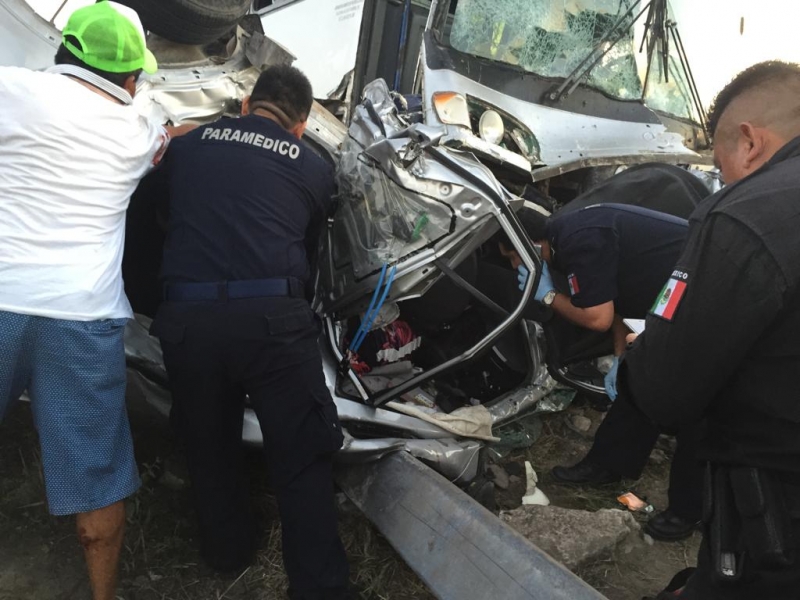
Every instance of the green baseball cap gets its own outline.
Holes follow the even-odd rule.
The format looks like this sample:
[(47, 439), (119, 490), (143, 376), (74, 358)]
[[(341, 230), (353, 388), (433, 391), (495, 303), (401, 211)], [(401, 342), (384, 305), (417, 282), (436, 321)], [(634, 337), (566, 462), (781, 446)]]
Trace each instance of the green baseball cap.
[(78, 9), (71, 14), (62, 32), (64, 46), (75, 56), (89, 66), (103, 71), (115, 73), (126, 73), (141, 69), (147, 73), (154, 73), (157, 69), (157, 63), (153, 54), (147, 49), (144, 31), (137, 13), (133, 9), (114, 2), (103, 0), (94, 4)]

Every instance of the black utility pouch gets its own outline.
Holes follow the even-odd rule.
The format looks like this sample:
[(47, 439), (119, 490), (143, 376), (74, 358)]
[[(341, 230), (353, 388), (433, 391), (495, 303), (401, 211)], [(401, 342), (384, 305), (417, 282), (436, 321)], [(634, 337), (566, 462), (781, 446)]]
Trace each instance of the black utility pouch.
[(712, 464), (707, 472), (707, 486), (706, 493), (711, 495), (710, 501), (704, 509), (704, 517), (710, 517), (707, 525), (709, 538), (709, 543), (715, 579), (721, 583), (731, 584), (737, 582), (741, 578), (744, 568), (745, 553), (740, 542), (740, 518), (736, 509), (728, 475), (728, 468)]
[(729, 469), (730, 480), (735, 499), (736, 507), (741, 519), (743, 539), (749, 558), (759, 567), (776, 568), (788, 566), (794, 561), (791, 517), (787, 508), (781, 484), (775, 477), (760, 468), (738, 467)]

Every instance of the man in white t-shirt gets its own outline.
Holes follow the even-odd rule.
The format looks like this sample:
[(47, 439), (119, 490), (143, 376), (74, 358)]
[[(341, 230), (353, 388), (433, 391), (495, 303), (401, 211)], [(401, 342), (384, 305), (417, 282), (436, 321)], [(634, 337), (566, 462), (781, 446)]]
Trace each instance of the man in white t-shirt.
[(125, 518), (123, 500), (137, 490), (139, 482), (125, 406), (124, 325), (132, 313), (123, 290), (120, 268), (124, 238), (125, 212), (138, 181), (162, 157), (171, 133), (141, 117), (131, 105), (139, 72), (155, 72), (156, 60), (146, 48), (143, 28), (134, 10), (105, 0), (73, 12), (63, 32), (63, 43), (56, 56), (56, 66), (40, 73), (20, 68), (0, 68), (0, 340), (0, 414), (27, 389), (39, 437), (49, 510), (54, 515), (75, 514), (95, 600), (113, 600)]

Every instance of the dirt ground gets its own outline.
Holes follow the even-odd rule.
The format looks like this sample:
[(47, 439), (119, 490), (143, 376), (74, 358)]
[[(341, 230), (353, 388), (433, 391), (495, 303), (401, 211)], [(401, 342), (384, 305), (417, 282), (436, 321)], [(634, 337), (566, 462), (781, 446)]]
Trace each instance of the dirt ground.
[[(542, 437), (529, 449), (509, 456), (504, 460), (520, 463), (528, 459), (539, 475), (538, 487), (546, 493), (552, 504), (568, 508), (595, 510), (606, 508), (624, 508), (616, 500), (622, 493), (633, 492), (654, 506), (656, 513), (667, 508), (667, 492), (670, 461), (674, 447), (672, 439), (661, 437), (641, 478), (598, 487), (562, 485), (555, 482), (549, 472), (555, 465), (573, 465), (585, 455), (604, 414), (585, 406), (571, 406), (565, 412), (544, 416)], [(580, 568), (577, 574), (611, 600), (640, 600), (646, 596), (654, 596), (667, 585), (674, 574), (687, 567), (695, 565), (702, 534), (696, 532), (686, 541), (665, 543), (651, 540), (637, 547), (632, 552), (603, 557)], [(592, 427), (586, 432), (577, 431), (571, 424), (575, 416), (583, 416), (592, 420)], [(633, 514), (643, 526), (648, 517), (642, 513)]]
[[(249, 455), (253, 480), (252, 493), (263, 535), (256, 563), (245, 571), (231, 576), (217, 575), (201, 563), (194, 546), (195, 531), (187, 491), (182, 479), (176, 452), (164, 420), (134, 408), (131, 420), (143, 487), (128, 503), (128, 522), (122, 558), (118, 599), (133, 600), (255, 600), (284, 598), (285, 581), (280, 558), (280, 530), (275, 503), (267, 493), (263, 463), (257, 451)], [(20, 403), (10, 408), (0, 428), (0, 600), (85, 600), (89, 595), (80, 549), (74, 536), (72, 519), (50, 517), (46, 510), (38, 447), (28, 404)], [(527, 458), (541, 475), (540, 487), (556, 505), (591, 510), (617, 506), (615, 499), (620, 492), (634, 490), (660, 509), (664, 507), (668, 463), (658, 452), (641, 481), (597, 489), (555, 485), (548, 472), (556, 464), (572, 464), (587, 450), (601, 413), (585, 408), (571, 408), (567, 412), (543, 417), (543, 435), (531, 449), (516, 451), (500, 460), (510, 474), (516, 473)], [(424, 599), (434, 598), (363, 516), (342, 498), (341, 505), (341, 530), (351, 564), (353, 583), (363, 599)], [(675, 572), (693, 562), (699, 540), (697, 533), (689, 542), (674, 544), (657, 543), (628, 554), (604, 557), (582, 568), (578, 574), (612, 600), (636, 600), (661, 588)], [(595, 425), (588, 433), (575, 432), (566, 421), (576, 414), (585, 414)], [(521, 486), (513, 487), (497, 496), (500, 507), (511, 508), (522, 494)]]
[[(256, 562), (247, 571), (229, 576), (218, 575), (203, 565), (194, 547), (195, 531), (187, 489), (181, 483), (182, 470), (165, 421), (135, 407), (130, 413), (138, 464), (143, 481), (142, 489), (127, 504), (128, 521), (122, 557), (118, 598), (131, 600), (271, 600), (285, 598), (286, 581), (282, 569), (277, 505), (268, 493), (264, 464), (258, 451), (249, 453), (253, 501), (263, 534)], [(0, 600), (85, 600), (90, 598), (80, 548), (75, 537), (72, 518), (51, 518), (46, 509), (38, 446), (28, 403), (20, 403), (10, 408), (0, 428)], [(351, 565), (353, 583), (365, 600), (434, 598), (371, 525), (351, 504), (342, 501), (341, 520), (342, 535)]]

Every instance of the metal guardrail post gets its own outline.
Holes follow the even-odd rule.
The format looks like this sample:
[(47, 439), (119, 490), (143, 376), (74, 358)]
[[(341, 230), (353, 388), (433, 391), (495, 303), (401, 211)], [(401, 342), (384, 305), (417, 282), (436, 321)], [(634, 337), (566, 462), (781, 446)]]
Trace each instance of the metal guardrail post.
[(339, 468), (335, 478), (345, 493), (367, 516), (435, 595), (442, 600), (606, 600), (602, 595), (509, 527), (450, 482), (405, 452), (396, 452), (378, 461)]

